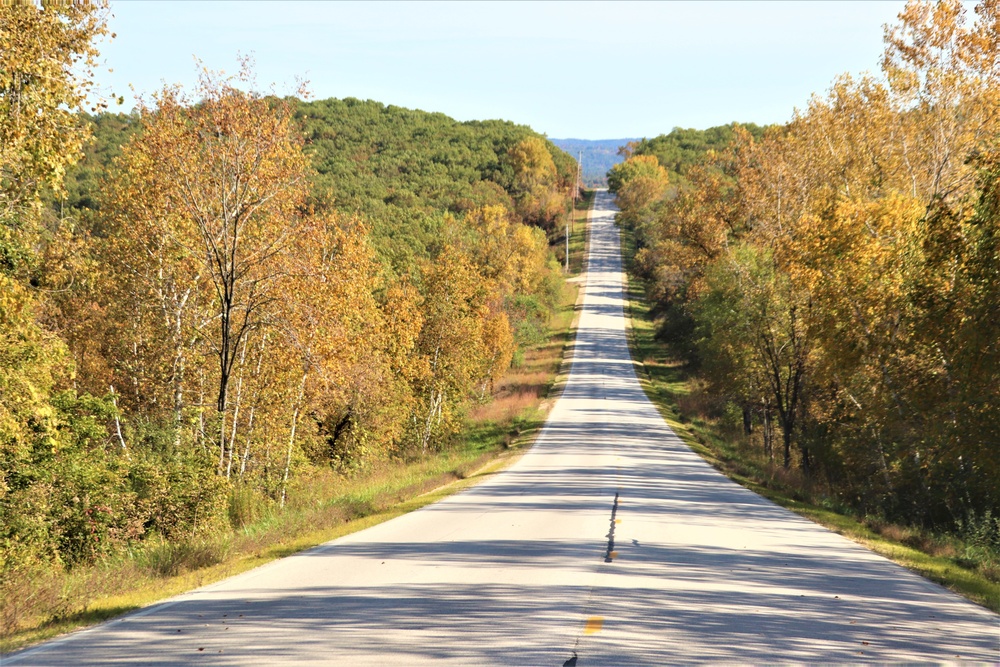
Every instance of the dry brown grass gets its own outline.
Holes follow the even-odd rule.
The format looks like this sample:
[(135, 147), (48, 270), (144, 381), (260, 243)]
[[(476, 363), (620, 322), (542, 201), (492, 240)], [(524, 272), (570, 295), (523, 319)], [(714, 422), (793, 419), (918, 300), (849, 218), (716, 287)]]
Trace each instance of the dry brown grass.
[(507, 422), (531, 407), (536, 406), (539, 401), (539, 393), (537, 388), (527, 388), (517, 390), (504, 396), (495, 398), (488, 403), (477, 406), (469, 414), (470, 421), (477, 422)]
[(4, 582), (0, 595), (0, 637), (7, 637), (21, 628), (35, 626), (45, 623), (57, 623), (86, 613), (93, 602), (105, 596), (109, 590), (131, 590), (157, 577), (146, 568), (132, 560), (98, 566), (82, 567), (70, 574), (56, 567), (35, 570), (22, 576), (12, 577)]
[(954, 541), (948, 539), (944, 536), (934, 534), (912, 526), (906, 526), (884, 521), (876, 517), (868, 516), (860, 522), (875, 533), (893, 542), (897, 542), (936, 557), (949, 558), (956, 558), (960, 553)]
[(710, 395), (699, 387), (686, 394), (680, 394), (676, 396), (676, 404), (682, 421), (690, 420), (694, 416), (700, 416), (709, 418), (718, 414), (720, 407), (719, 399)]
[(512, 372), (503, 379), (498, 387), (497, 396), (502, 398), (504, 394), (512, 393), (522, 388), (531, 387), (538, 389), (544, 388), (552, 379), (552, 368), (537, 368), (542, 365), (542, 362), (530, 367), (526, 366)]

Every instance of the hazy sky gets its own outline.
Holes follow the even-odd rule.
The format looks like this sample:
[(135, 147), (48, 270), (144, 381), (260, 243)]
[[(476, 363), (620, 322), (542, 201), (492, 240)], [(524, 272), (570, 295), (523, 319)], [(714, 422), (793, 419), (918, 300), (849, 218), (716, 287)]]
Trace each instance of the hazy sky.
[(904, 2), (892, 2), (494, 2), (132, 2), (112, 0), (110, 27), (118, 36), (101, 47), (106, 67), (97, 76), (105, 90), (125, 96), (127, 109), (131, 107), (130, 83), (141, 93), (150, 93), (166, 83), (192, 84), (196, 76), (195, 55), (211, 69), (235, 72), (238, 53), (253, 55), (260, 84), (291, 93), (296, 76), (308, 80), (314, 98), (353, 97), (448, 114), (460, 120), (500, 118), (528, 125), (550, 137), (591, 139), (654, 136), (677, 126), (703, 128), (736, 120), (760, 123), (783, 122), (815, 92), (824, 92), (837, 74), (878, 70), (883, 24), (894, 21)]

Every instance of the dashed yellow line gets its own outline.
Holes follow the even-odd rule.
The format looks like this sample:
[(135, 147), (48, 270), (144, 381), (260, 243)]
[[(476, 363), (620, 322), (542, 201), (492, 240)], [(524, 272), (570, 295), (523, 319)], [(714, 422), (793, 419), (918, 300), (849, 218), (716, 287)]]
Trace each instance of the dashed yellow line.
[(603, 617), (598, 616), (594, 616), (587, 619), (584, 629), (584, 634), (587, 635), (594, 634), (600, 631), (603, 626)]

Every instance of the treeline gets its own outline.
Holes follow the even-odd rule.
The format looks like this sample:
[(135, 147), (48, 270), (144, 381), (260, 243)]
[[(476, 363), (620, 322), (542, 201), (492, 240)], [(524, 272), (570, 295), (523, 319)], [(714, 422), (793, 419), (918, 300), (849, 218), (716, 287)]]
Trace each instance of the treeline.
[(519, 347), (541, 336), (562, 281), (545, 235), (566, 212), (575, 162), (532, 130), (504, 122), (458, 123), (444, 116), (354, 100), (310, 102), (257, 94), (248, 68), (232, 79), (205, 72), (193, 97), (168, 86), (129, 114), (83, 114), (95, 39), (105, 32), (104, 8), (89, 3), (13, 3), (0, 7), (0, 414), (0, 583), (41, 569), (91, 561), (152, 539), (184, 542), (206, 533), (242, 526), (266, 507), (283, 505), (295, 480), (322, 469), (351, 470), (396, 456), (419, 456), (450, 441), (470, 404), (489, 400), (493, 384), (510, 365)]
[(558, 222), (566, 213), (566, 191), (576, 174), (576, 161), (529, 128), (504, 121), (476, 121), (460, 123), (443, 115), (348, 98), (296, 103), (296, 116), (303, 126), (309, 154), (318, 173), (315, 189), (318, 197), (329, 197), (333, 200), (323, 202), (347, 213), (360, 212), (370, 225), (378, 250), (402, 271), (416, 258), (433, 254), (441, 239), (446, 212), (458, 217), (483, 206), (504, 206), (521, 220), (556, 235)]
[[(689, 185), (686, 175), (690, 168), (703, 162), (708, 152), (725, 150), (732, 142), (734, 137), (734, 125), (723, 125), (700, 130), (689, 128), (674, 128), (670, 133), (630, 142), (619, 148), (619, 152), (626, 157), (649, 156), (656, 158), (657, 162), (674, 175), (670, 184), (675, 187), (683, 187)], [(740, 126), (755, 139), (761, 139), (765, 128), (751, 123), (747, 123)]]
[(961, 3), (913, 1), (899, 14), (899, 23), (887, 29), (881, 77), (839, 77), (825, 97), (816, 96), (785, 125), (758, 132), (734, 124), (696, 163), (682, 168), (670, 143), (659, 139), (641, 143), (609, 176), (622, 208), (620, 220), (634, 231), (638, 247), (636, 264), (662, 317), (664, 335), (691, 361), (699, 364), (720, 415), (728, 416), (781, 467), (795, 466), (861, 512), (948, 531), (995, 521), (1000, 501), (1000, 157), (1000, 3), (984, 0), (970, 22)]

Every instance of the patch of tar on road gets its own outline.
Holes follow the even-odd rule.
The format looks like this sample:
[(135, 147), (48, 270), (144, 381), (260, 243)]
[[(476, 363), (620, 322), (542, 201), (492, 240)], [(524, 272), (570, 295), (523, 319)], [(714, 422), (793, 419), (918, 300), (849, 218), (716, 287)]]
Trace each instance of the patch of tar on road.
[[(615, 494), (610, 521), (610, 527), (607, 536), (608, 540), (604, 557), (604, 563), (613, 563), (617, 553), (615, 549), (615, 534), (616, 526), (622, 521), (616, 517), (620, 501), (620, 488)], [(593, 635), (603, 630), (604, 618), (600, 616), (590, 616), (585, 619), (582, 635)], [(578, 652), (580, 641), (580, 636), (578, 636), (570, 658), (563, 663), (563, 667), (576, 667), (578, 662)], [(592, 607), (592, 599), (587, 603), (587, 607)], [(634, 544), (638, 544), (636, 540), (632, 540)], [(590, 595), (593, 596), (593, 590)]]
[(616, 517), (619, 501), (619, 493), (616, 492), (612, 509), (609, 534), (607, 534), (608, 540), (607, 548), (604, 560), (605, 563), (612, 563), (614, 558), (618, 554), (614, 551), (615, 543), (615, 531), (617, 522)]

